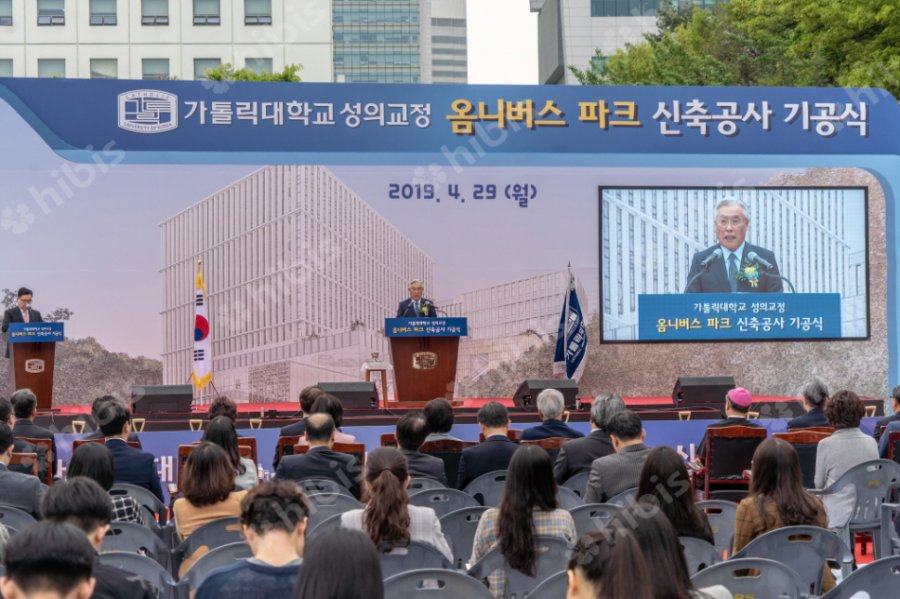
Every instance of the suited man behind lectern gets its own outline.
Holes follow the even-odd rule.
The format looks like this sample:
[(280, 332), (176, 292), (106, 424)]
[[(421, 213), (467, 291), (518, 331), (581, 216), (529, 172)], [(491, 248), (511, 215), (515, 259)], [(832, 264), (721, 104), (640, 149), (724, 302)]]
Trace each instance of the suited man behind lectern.
[[(33, 297), (33, 292), (29, 289), (25, 287), (21, 287), (17, 293), (16, 304), (12, 307), (5, 311), (2, 323), (2, 332), (7, 333), (10, 323), (30, 323), (43, 322), (40, 312), (31, 308), (30, 307)], [(9, 343), (7, 343), (5, 357), (10, 358), (10, 350)]]
[(418, 279), (413, 279), (409, 284), (408, 289), (410, 297), (399, 304), (396, 317), (402, 318), (436, 317), (436, 309), (432, 301), (424, 297), (424, 282)]

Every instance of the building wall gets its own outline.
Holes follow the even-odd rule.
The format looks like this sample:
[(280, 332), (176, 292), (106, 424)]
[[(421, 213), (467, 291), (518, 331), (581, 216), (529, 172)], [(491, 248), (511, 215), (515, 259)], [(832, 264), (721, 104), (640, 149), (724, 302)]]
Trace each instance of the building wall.
[(430, 31), (428, 35), (430, 40), (431, 82), (465, 84), (468, 80), (467, 39), (467, 17), (465, 0), (433, 0), (431, 6)]
[(169, 59), (168, 79), (194, 79), (194, 58), (211, 58), (243, 69), (247, 58), (270, 58), (274, 72), (289, 64), (303, 64), (300, 76), (304, 81), (332, 81), (331, 0), (271, 0), (271, 24), (246, 24), (245, 0), (219, 0), (219, 25), (198, 25), (194, 23), (194, 0), (167, 0), (168, 24), (142, 24), (142, 0), (116, 0), (116, 25), (91, 25), (91, 3), (87, 0), (65, 0), (65, 25), (38, 25), (39, 0), (13, 0), (12, 26), (0, 26), (0, 60), (11, 59), (13, 76), (38, 77), (38, 59), (65, 59), (65, 77), (90, 78), (90, 59), (115, 59), (118, 79), (141, 79), (143, 59)]

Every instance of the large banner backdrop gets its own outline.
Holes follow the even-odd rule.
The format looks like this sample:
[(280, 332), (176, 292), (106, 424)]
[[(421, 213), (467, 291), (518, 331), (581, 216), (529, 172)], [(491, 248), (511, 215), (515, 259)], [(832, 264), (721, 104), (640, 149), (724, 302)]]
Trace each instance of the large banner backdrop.
[(581, 395), (612, 391), (631, 396), (666, 396), (678, 376), (729, 375), (758, 395), (794, 395), (811, 375), (867, 396), (882, 397), (900, 380), (898, 361), (896, 194), (900, 180), (900, 112), (895, 99), (878, 89), (819, 89), (393, 85), (0, 79), (0, 254), (5, 288), (30, 287), (36, 309), (67, 320), (67, 341), (59, 346), (55, 402), (80, 405), (105, 392), (128, 396), (132, 384), (186, 383), (192, 370), (195, 267), (203, 260), (215, 387), (240, 402), (295, 401), (300, 388), (314, 382), (360, 380), (364, 361), (389, 354), (383, 330), (413, 279), (422, 279), (441, 316), (469, 318), (454, 392), (457, 397), (510, 397), (523, 378), (549, 378), (571, 262), (589, 338)]

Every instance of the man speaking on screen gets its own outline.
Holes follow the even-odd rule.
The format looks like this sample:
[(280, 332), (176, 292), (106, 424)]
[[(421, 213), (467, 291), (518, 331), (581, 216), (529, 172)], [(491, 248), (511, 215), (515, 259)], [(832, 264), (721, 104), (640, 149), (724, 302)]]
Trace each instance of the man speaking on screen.
[(748, 208), (740, 199), (726, 198), (717, 203), (714, 223), (718, 243), (694, 255), (688, 275), (685, 293), (773, 292), (783, 292), (783, 287), (778, 266), (773, 251), (747, 243), (746, 238), (750, 220)]

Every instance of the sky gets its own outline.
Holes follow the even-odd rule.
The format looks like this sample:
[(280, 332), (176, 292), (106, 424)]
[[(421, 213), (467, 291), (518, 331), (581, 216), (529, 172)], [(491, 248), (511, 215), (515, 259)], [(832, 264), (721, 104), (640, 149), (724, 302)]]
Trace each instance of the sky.
[(467, 0), (467, 10), (469, 45), (468, 62), (469, 82), (475, 84), (538, 84), (538, 74), (537, 13), (530, 13), (529, 0)]

